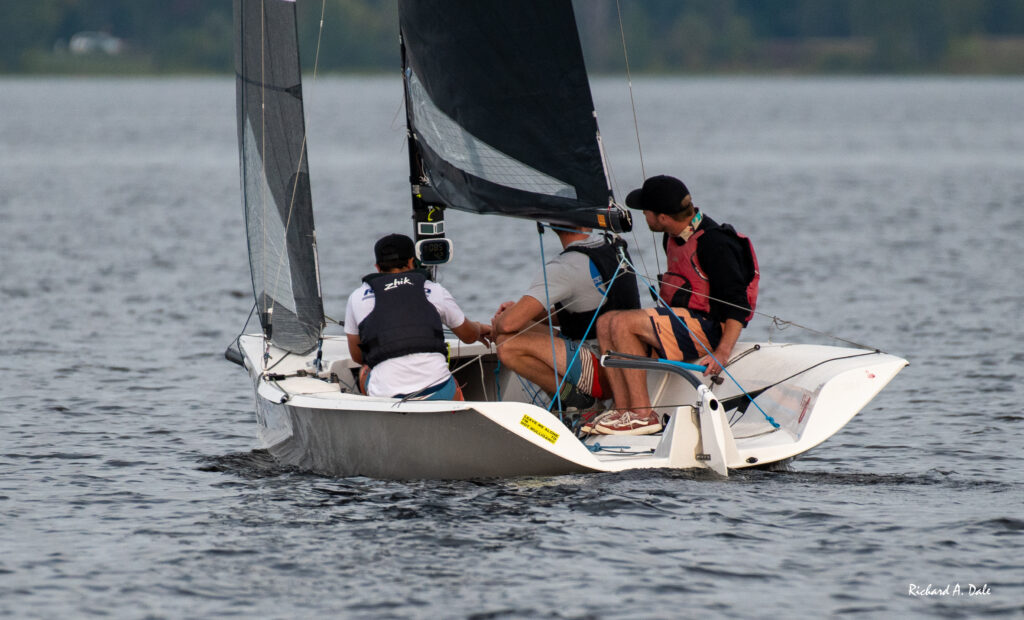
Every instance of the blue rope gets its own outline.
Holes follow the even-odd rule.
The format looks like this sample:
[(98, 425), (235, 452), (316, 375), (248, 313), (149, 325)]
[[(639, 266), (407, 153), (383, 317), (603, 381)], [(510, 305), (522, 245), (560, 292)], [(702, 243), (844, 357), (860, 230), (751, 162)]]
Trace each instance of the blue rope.
[(663, 358), (657, 358), (657, 361), (662, 363), (674, 365), (684, 369), (701, 372), (706, 371), (707, 366), (684, 362), (665, 359)]
[[(554, 375), (556, 387), (559, 383), (559, 379), (557, 367), (557, 357), (553, 329), (553, 317), (550, 310), (551, 306), (543, 242), (543, 226), (538, 222), (538, 237), (540, 244), (540, 248), (542, 263), (542, 270), (544, 279), (546, 303), (545, 308), (548, 314), (549, 337), (551, 344)], [(562, 409), (561, 404), (560, 396), (556, 388), (555, 397), (551, 402), (555, 402), (555, 398), (559, 404), (559, 409)], [(549, 412), (551, 403), (549, 403)]]
[(589, 451), (594, 452), (598, 452), (603, 450), (622, 449), (628, 449), (632, 446), (603, 446), (599, 443), (595, 443), (593, 444), (585, 444)]
[[(576, 362), (583, 347), (582, 343), (586, 340), (598, 316), (600, 308), (603, 307), (605, 301), (611, 289), (612, 285), (620, 272), (622, 267), (623, 261), (620, 260), (613, 275), (610, 280), (606, 285), (605, 291), (600, 303), (595, 310), (590, 322), (581, 339), (581, 344), (576, 350), (572, 358), (567, 365), (566, 376), (563, 376), (561, 383), (559, 383), (556, 390), (557, 395), (560, 391), (570, 370)], [(549, 405), (548, 410), (551, 410), (552, 401)]]
[[(780, 428), (780, 426), (771, 416), (767, 414), (725, 367), (725, 365), (714, 356), (713, 352), (708, 349), (699, 338), (692, 338), (692, 340), (700, 345), (712, 359), (716, 361), (728, 377), (743, 393), (748, 399), (762, 414), (769, 423), (775, 428)], [(671, 309), (671, 306), (663, 300), (658, 292), (651, 284), (650, 279), (637, 273), (634, 265), (630, 264), (634, 272), (642, 278), (654, 296), (667, 308)], [(680, 317), (673, 312), (671, 314), (686, 330), (693, 337), (693, 332)]]
[(538, 406), (542, 405), (539, 398), (540, 390), (532, 390), (529, 386), (528, 382), (519, 375), (517, 373), (516, 376), (519, 381), (521, 386), (530, 398), (531, 404)]
[(501, 402), (500, 379), (501, 362), (498, 359), (494, 372), (494, 376), (496, 396), (496, 402)]

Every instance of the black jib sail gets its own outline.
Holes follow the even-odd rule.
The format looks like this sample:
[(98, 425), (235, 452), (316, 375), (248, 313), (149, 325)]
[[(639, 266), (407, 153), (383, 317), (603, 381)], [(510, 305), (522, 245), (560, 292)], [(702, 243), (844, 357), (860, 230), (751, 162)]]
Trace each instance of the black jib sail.
[(438, 195), (430, 197), (445, 206), (472, 212), (507, 215), (565, 224), (619, 230), (628, 225), (622, 210), (611, 205), (612, 197), (600, 148), (597, 122), (570, 0), (399, 0), (407, 108), (413, 154), (413, 186), (426, 185)]
[(273, 344), (291, 352), (304, 353), (316, 347), (324, 322), (324, 317), (318, 273), (309, 178), (306, 158), (304, 116), (294, 0), (234, 0), (236, 89), (241, 180), (252, 280), (262, 326)]

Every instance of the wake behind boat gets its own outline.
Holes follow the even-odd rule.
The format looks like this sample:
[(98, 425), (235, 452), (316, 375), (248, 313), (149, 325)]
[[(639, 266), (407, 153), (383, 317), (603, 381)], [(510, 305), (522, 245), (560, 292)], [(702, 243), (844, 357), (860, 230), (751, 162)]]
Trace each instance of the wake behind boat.
[[(875, 351), (808, 345), (738, 343), (720, 386), (675, 362), (610, 354), (601, 362), (609, 367), (646, 368), (651, 399), (667, 423), (661, 433), (645, 436), (586, 436), (579, 432), (580, 420), (553, 413), (547, 398), (499, 363), (493, 346), (449, 340), (450, 365), (466, 401), (428, 401), (362, 396), (355, 387), (359, 366), (350, 357), (345, 338), (325, 335), (308, 170), (294, 1), (288, 0), (235, 0), (238, 133), (250, 263), (261, 332), (240, 337), (227, 356), (245, 367), (254, 383), (260, 440), (280, 462), (329, 475), (438, 479), (549, 475), (648, 468), (710, 468), (719, 473), (786, 460), (811, 449), (838, 431), (907, 364), (903, 359)], [(413, 209), (418, 259), (431, 270), (450, 261), (452, 244), (445, 236), (444, 211), (448, 208), (599, 229), (611, 235), (630, 230), (630, 214), (614, 200), (570, 2), (539, 0), (508, 5), (490, 1), (415, 1), (399, 2)]]

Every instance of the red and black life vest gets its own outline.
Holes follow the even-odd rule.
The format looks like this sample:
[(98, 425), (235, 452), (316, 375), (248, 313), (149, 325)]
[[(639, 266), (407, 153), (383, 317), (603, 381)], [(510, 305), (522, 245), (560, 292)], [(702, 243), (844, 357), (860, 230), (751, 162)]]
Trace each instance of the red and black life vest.
[[(593, 328), (587, 335), (587, 328), (591, 325), (596, 311), (598, 316), (612, 310), (624, 310), (640, 308), (640, 301), (635, 274), (623, 268), (615, 278), (602, 306), (596, 309), (577, 312), (569, 311), (559, 303), (555, 305), (561, 333), (569, 339), (580, 340), (586, 335), (592, 338), (596, 337), (596, 332)], [(619, 238), (614, 241), (595, 246), (573, 245), (568, 247), (561, 253), (578, 252), (585, 254), (596, 268), (599, 276), (594, 278), (594, 284), (603, 294), (603, 289), (614, 275), (619, 263), (619, 247), (629, 257), (626, 241)]]
[(386, 360), (415, 353), (435, 352), (443, 354), (447, 353), (441, 317), (437, 309), (427, 298), (425, 287), (428, 278), (422, 273), (414, 270), (396, 273), (376, 273), (365, 276), (362, 281), (370, 285), (375, 297), (373, 309), (358, 326), (361, 347), (365, 363), (372, 367)]
[[(661, 283), (659, 293), (661, 298), (671, 307), (683, 308), (706, 313), (710, 313), (710, 282), (699, 263), (697, 252), (698, 241), (709, 228), (702, 227), (684, 243), (669, 242), (669, 237), (666, 232), (664, 242), (667, 259), (667, 272), (659, 277)], [(750, 310), (743, 322), (747, 322), (753, 318), (757, 298), (759, 282), (759, 269), (755, 251), (749, 238), (739, 233), (729, 224), (717, 225), (718, 230), (728, 233), (740, 242), (744, 249), (745, 259), (744, 267), (749, 276), (746, 292), (746, 300)]]

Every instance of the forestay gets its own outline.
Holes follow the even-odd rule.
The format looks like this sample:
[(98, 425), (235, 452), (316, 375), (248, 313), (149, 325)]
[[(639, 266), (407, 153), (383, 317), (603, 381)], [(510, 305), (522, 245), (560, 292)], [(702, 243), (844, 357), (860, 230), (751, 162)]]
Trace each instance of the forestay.
[(324, 316), (318, 274), (310, 188), (306, 157), (303, 100), (296, 23), (296, 4), (290, 0), (235, 0), (234, 9), (236, 17), (235, 54), (238, 134), (241, 168), (241, 180), (252, 280), (261, 323), (275, 346), (297, 353), (308, 352), (316, 346), (324, 323)]
[(612, 195), (606, 174), (595, 113), (570, 0), (399, 0), (399, 9), (408, 118), (414, 159), (418, 156), (423, 178), (446, 206), (470, 212), (508, 215), (563, 224), (618, 229), (628, 226), (621, 209), (612, 206)]

